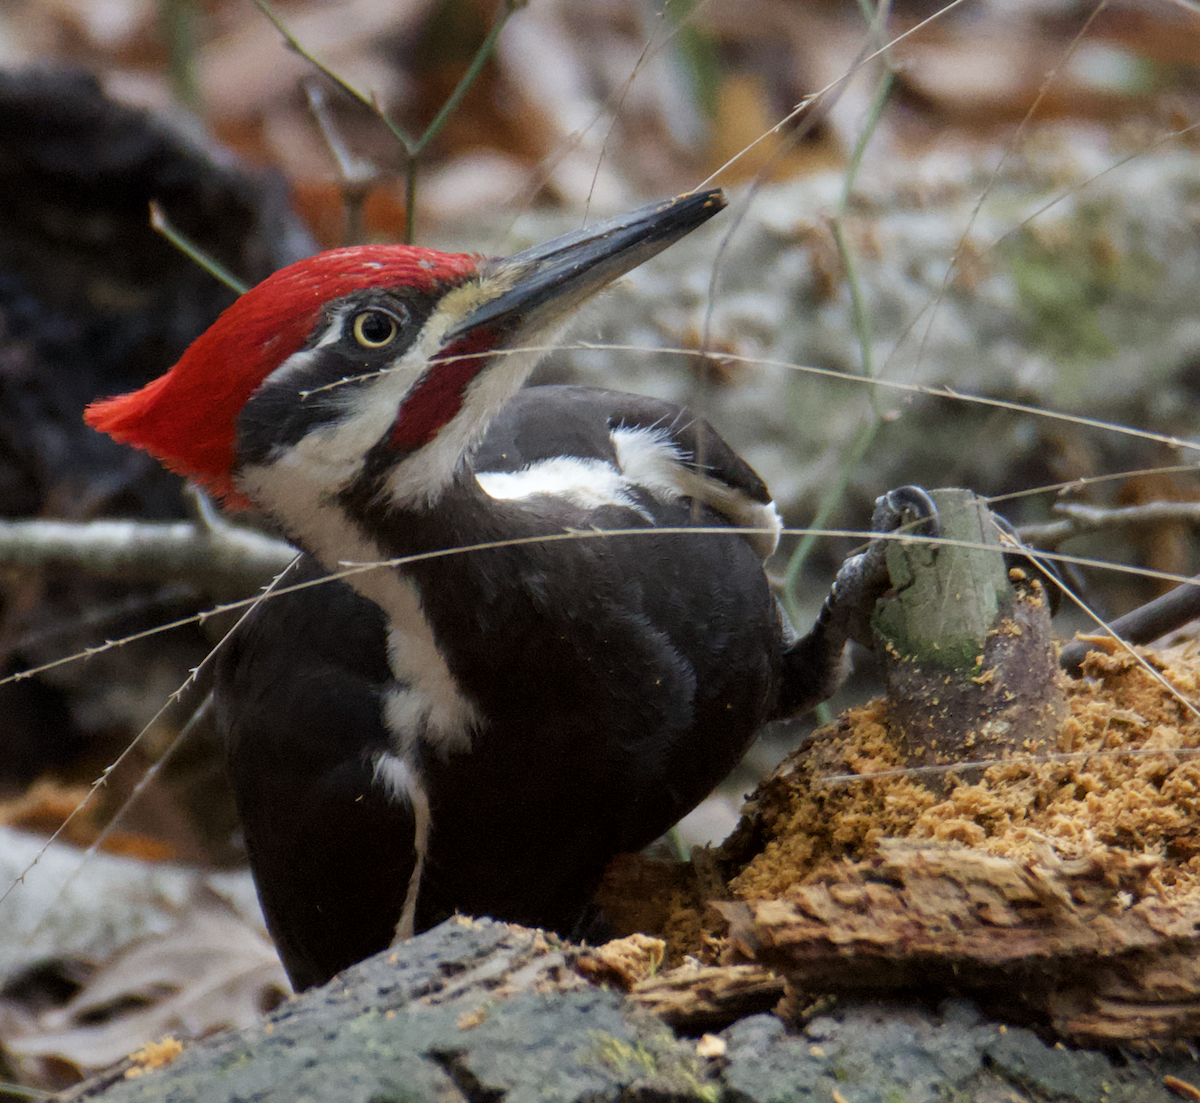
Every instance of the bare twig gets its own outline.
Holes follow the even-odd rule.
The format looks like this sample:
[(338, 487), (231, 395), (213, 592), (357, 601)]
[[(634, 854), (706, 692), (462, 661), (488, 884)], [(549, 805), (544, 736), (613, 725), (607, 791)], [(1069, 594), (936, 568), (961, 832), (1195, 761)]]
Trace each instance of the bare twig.
[[(1131, 644), (1148, 644), (1200, 617), (1200, 577), (1181, 585), (1110, 623), (1109, 629), (1113, 635)], [(1078, 677), (1084, 659), (1089, 652), (1097, 648), (1096, 640), (1080, 639), (1061, 648), (1059, 659), (1061, 667), (1070, 674)]]
[(0, 522), (0, 565), (10, 568), (36, 568), (55, 567), (85, 570), (94, 576), (160, 582), (184, 578), (195, 583), (237, 583), (254, 589), (283, 569), (296, 555), (296, 550), (283, 541), (228, 522), (201, 524), (189, 521), (161, 522), (104, 520), (89, 522), (29, 520)]
[(307, 49), (292, 33), (274, 12), (268, 0), (254, 0), (257, 5), (285, 39), (286, 45), (349, 95), (374, 113), (390, 131), (405, 152), (407, 173), (406, 200), (405, 243), (414, 242), (415, 228), (416, 172), (419, 157), (458, 107), (494, 50), (500, 34), (510, 17), (525, 4), (528, 0), (506, 0), (502, 3), (495, 23), (476, 53), (469, 67), (434, 119), (419, 137), (413, 137), (383, 109), (373, 96), (362, 92), (334, 72)]
[(238, 294), (242, 294), (248, 289), (248, 285), (233, 274), (212, 256), (201, 249), (172, 225), (156, 201), (149, 204), (150, 222), (153, 229), (164, 236), (168, 241), (216, 279)]
[(1200, 502), (1156, 501), (1135, 506), (1112, 508), (1095, 507), (1084, 503), (1058, 503), (1054, 511), (1062, 515), (1062, 520), (1021, 526), (1019, 532), (1022, 542), (1040, 550), (1053, 550), (1072, 537), (1102, 530), (1171, 522), (1200, 525)]

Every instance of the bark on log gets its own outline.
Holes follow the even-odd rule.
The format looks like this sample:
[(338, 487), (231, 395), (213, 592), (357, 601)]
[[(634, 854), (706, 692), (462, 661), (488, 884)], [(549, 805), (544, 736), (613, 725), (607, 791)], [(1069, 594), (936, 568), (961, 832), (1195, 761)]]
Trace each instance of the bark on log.
[(1004, 1014), (1047, 1021), (1062, 1038), (1084, 1045), (1200, 1036), (1200, 900), (1171, 904), (1160, 899), (1153, 884), (1159, 861), (1149, 856), (1127, 856), (1108, 850), (1071, 862), (1048, 852), (1039, 860), (1006, 859), (958, 846), (932, 846), (894, 839), (883, 842), (875, 860), (845, 864), (836, 879), (796, 886), (785, 899), (715, 904), (730, 924), (730, 961), (753, 961), (777, 971), (800, 992), (871, 993), (914, 991), (968, 994)]

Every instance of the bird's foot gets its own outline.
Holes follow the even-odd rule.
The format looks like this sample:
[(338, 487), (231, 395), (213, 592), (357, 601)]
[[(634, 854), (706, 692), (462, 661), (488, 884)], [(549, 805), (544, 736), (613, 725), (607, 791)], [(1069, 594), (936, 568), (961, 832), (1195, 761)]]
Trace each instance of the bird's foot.
[[(810, 708), (831, 696), (841, 680), (842, 659), (846, 642), (851, 639), (870, 647), (872, 643), (871, 621), (877, 602), (892, 586), (886, 562), (888, 539), (874, 539), (863, 552), (853, 555), (843, 563), (812, 629), (785, 651), (780, 716), (791, 716)], [(926, 491), (916, 486), (903, 486), (877, 498), (871, 524), (872, 532), (888, 535), (902, 531), (919, 536), (936, 536), (938, 531), (937, 507)]]

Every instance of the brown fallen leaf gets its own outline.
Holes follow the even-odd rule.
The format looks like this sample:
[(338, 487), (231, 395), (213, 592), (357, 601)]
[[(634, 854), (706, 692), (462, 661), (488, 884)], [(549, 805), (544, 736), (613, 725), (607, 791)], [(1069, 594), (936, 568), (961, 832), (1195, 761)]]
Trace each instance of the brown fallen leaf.
[(5, 1038), (5, 1047), (16, 1060), (35, 1063), (50, 1058), (71, 1064), (80, 1076), (105, 1067), (163, 1037), (196, 1038), (218, 1029), (247, 1027), (283, 998), (289, 989), (275, 951), (263, 935), (245, 922), (216, 893), (201, 893), (172, 932), (137, 943), (103, 966), (65, 1007), (44, 1013), (25, 1036)]

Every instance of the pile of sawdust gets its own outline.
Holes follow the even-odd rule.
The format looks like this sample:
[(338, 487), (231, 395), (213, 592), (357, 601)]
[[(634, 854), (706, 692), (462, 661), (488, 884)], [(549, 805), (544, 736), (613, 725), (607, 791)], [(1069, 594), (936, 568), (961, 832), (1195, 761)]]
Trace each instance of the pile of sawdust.
[[(732, 896), (752, 900), (783, 896), (792, 885), (821, 880), (841, 862), (869, 857), (884, 836), (957, 843), (999, 856), (1022, 857), (1052, 849), (1063, 858), (1094, 856), (1106, 849), (1153, 856), (1161, 860), (1153, 884), (1166, 897), (1200, 892), (1200, 737), (1200, 715), (1192, 704), (1200, 690), (1200, 646), (1190, 643), (1167, 652), (1141, 651), (1145, 666), (1127, 651), (1092, 654), (1084, 665), (1084, 677), (1068, 685), (1068, 712), (1060, 727), (1057, 753), (1012, 757), (998, 763), (952, 774), (907, 771), (883, 701), (853, 710), (821, 732), (760, 787), (748, 805), (740, 836), (753, 837), (759, 852), (745, 857), (729, 886)], [(737, 835), (726, 845), (731, 856), (738, 854)]]
[(689, 865), (628, 856), (612, 866), (598, 901), (617, 930), (664, 938), (663, 972), (632, 983), (634, 997), (672, 1021), (703, 1029), (776, 1006), (781, 990), (789, 994), (783, 1014), (801, 1017), (821, 994), (922, 990), (972, 996), (1002, 1018), (1015, 1013), (1076, 1044), (1149, 1044), (1195, 1037), (1199, 1029), (1200, 870), (1200, 716), (1192, 702), (1200, 692), (1200, 643), (1166, 651), (1094, 653), (1084, 664), (1084, 677), (1065, 686), (1066, 706), (1052, 748), (1038, 732), (1035, 752), (1020, 732), (1001, 760), (915, 769), (904, 761), (906, 740), (885, 701), (851, 710), (790, 757), (750, 798), (736, 832), (719, 848), (697, 851)]
[(649, 859), (641, 855), (625, 854), (617, 857), (609, 866), (595, 900), (615, 934), (622, 938), (642, 934), (653, 935), (667, 942), (666, 965), (677, 966), (688, 955), (714, 958), (719, 949), (716, 945), (705, 947), (707, 937), (702, 920), (706, 900), (694, 868), (690, 864)]
[(626, 857), (613, 865), (597, 900), (619, 933), (645, 932), (666, 938), (669, 966), (689, 955), (715, 962), (724, 946), (724, 920), (706, 902), (717, 899), (755, 901), (784, 898), (794, 886), (837, 880), (848, 863), (877, 857), (881, 841), (896, 838), (960, 846), (1000, 857), (1056, 856), (1062, 859), (1089, 858), (1100, 868), (1125, 869), (1131, 856), (1151, 855), (1157, 862), (1147, 884), (1169, 904), (1200, 898), (1200, 717), (1192, 702), (1200, 699), (1200, 644), (1191, 643), (1166, 651), (1139, 651), (1144, 664), (1127, 651), (1095, 652), (1086, 660), (1083, 677), (1067, 684), (1067, 712), (1059, 728), (1056, 751), (1012, 755), (999, 762), (970, 764), (969, 759), (949, 770), (914, 770), (905, 765), (901, 740), (882, 699), (848, 711), (785, 761), (754, 793), (733, 836), (714, 852), (702, 852), (691, 866)]

